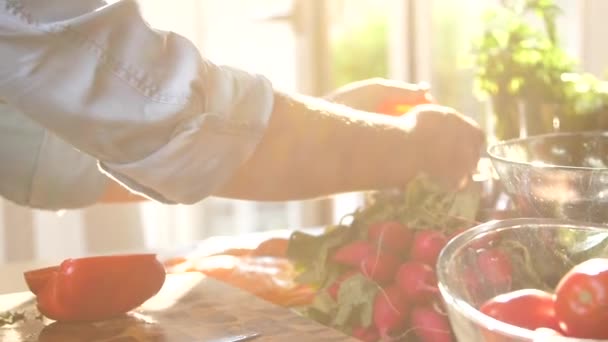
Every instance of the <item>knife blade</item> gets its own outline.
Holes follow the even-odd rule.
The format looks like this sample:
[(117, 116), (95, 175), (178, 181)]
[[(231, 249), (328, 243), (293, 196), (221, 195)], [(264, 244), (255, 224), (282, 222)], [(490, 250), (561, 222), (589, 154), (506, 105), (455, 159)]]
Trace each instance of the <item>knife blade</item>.
[(256, 332), (252, 333), (250, 333), (225, 337), (224, 337), (210, 341), (208, 342), (239, 342), (250, 341), (260, 336), (260, 334)]

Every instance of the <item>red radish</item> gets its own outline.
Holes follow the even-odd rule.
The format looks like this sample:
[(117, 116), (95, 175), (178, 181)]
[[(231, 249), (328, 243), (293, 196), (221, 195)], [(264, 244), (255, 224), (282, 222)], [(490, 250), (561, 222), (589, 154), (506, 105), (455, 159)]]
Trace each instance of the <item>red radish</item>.
[(379, 334), (376, 328), (372, 325), (371, 327), (365, 328), (360, 326), (356, 327), (352, 330), (352, 336), (364, 342), (375, 342), (379, 340), (380, 338)]
[(331, 298), (335, 301), (337, 301), (340, 287), (345, 280), (358, 273), (357, 271), (349, 271), (339, 276), (327, 289), (328, 292)]
[(446, 236), (441, 232), (429, 230), (426, 230), (415, 233), (414, 240), (410, 254), (410, 259), (414, 261), (419, 261), (427, 264), (435, 268), (439, 254), (448, 241)]
[(408, 305), (405, 297), (397, 286), (393, 285), (383, 289), (376, 295), (374, 303), (373, 316), (374, 324), (377, 329), (382, 339), (390, 339), (390, 335), (400, 331), (406, 327), (407, 321), (407, 313)]
[(380, 249), (399, 255), (403, 255), (410, 245), (413, 235), (412, 231), (407, 228), (407, 227), (396, 221), (387, 221), (374, 224), (369, 227), (368, 234), (369, 240), (377, 244)]
[(501, 289), (510, 287), (512, 280), (512, 265), (508, 256), (499, 249), (494, 248), (480, 251), (477, 257), (477, 263), (483, 277), (487, 281), (495, 288)]
[(370, 255), (363, 260), (360, 265), (360, 269), (362, 274), (378, 283), (383, 284), (392, 280), (399, 265), (399, 259), (391, 254), (383, 252)]
[(420, 306), (414, 308), (411, 313), (411, 329), (419, 339), (422, 342), (450, 342), (454, 341), (449, 321), (447, 316), (441, 314), (429, 306)]
[(349, 266), (358, 267), (362, 261), (364, 259), (370, 255), (374, 254), (375, 250), (372, 244), (366, 241), (360, 240), (355, 241), (340, 247), (331, 255), (331, 260), (336, 263)]
[(412, 261), (401, 264), (396, 276), (396, 283), (410, 302), (419, 303), (427, 302), (434, 298), (439, 292), (437, 285), (437, 281), (434, 269), (430, 266), (421, 262)]

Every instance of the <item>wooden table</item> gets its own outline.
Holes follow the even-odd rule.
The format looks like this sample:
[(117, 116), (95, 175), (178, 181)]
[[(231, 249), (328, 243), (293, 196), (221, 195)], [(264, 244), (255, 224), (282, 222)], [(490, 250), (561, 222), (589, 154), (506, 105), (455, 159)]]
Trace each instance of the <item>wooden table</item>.
[(54, 322), (50, 320), (38, 318), (33, 296), (27, 292), (4, 295), (0, 295), (0, 308), (15, 311), (25, 311), (26, 319), (13, 325), (0, 327), (0, 341), (5, 342), (137, 342), (144, 341), (167, 342), (213, 342), (220, 338), (228, 336), (256, 332), (262, 334), (253, 341), (351, 341), (355, 340), (343, 334), (300, 316), (289, 310), (264, 301), (247, 293), (197, 273), (189, 273), (169, 276), (162, 290), (139, 309), (123, 317), (101, 322), (71, 324)]

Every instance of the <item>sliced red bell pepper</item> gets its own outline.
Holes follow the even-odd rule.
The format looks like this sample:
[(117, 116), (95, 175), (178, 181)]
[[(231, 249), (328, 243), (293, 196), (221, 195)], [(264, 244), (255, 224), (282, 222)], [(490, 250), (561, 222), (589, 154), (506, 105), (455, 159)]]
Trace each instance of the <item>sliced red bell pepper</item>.
[(43, 315), (54, 320), (65, 321), (80, 321), (103, 320), (122, 314), (135, 309), (157, 293), (161, 288), (165, 280), (165, 270), (154, 254), (132, 254), (122, 255), (99, 256), (64, 260), (60, 266), (49, 267), (25, 272), (24, 277), (29, 288), (37, 297), (38, 308)]
[(24, 277), (27, 285), (31, 292), (37, 295), (41, 289), (42, 289), (50, 277), (59, 270), (59, 266), (52, 266), (49, 267), (28, 271), (24, 273)]

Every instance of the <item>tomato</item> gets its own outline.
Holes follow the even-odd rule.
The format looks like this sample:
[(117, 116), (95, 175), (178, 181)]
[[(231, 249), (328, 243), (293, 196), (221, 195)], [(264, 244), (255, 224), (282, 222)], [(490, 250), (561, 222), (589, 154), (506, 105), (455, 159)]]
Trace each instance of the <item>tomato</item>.
[(64, 260), (59, 266), (25, 272), (24, 277), (30, 289), (37, 297), (38, 308), (43, 315), (54, 320), (67, 321), (81, 321), (102, 320), (125, 313), (139, 306), (158, 292), (161, 288), (165, 280), (165, 270), (154, 254), (133, 254), (125, 255), (101, 256)]
[(535, 289), (523, 289), (499, 295), (491, 299), (483, 304), (480, 309), (481, 312), (500, 321), (523, 328), (533, 330), (540, 328), (548, 328), (559, 331), (559, 323), (556, 316), (553, 295), (547, 292)]
[(608, 339), (608, 259), (595, 258), (576, 265), (561, 279), (556, 288), (556, 312), (566, 335), (577, 338)]

